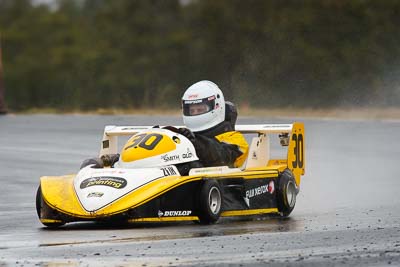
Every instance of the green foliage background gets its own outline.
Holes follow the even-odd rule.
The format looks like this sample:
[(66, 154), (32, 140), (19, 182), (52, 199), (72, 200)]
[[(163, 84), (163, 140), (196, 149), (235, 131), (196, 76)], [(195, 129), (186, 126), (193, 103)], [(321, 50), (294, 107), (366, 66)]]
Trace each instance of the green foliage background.
[(275, 107), (395, 106), (400, 104), (400, 0), (302, 0), (185, 0), (60, 0), (54, 6), (32, 4), (29, 0), (0, 0), (0, 30), (7, 104), (10, 109), (21, 110), (32, 108), (85, 109), (118, 107), (122, 108), (179, 107), (181, 95), (188, 86), (199, 80), (208, 79), (217, 83), (229, 99), (240, 105), (265, 108)]

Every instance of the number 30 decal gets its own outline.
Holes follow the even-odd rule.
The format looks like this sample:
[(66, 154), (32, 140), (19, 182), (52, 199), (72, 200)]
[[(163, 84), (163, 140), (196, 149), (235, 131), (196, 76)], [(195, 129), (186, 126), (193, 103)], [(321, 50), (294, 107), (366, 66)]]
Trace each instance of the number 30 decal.
[[(133, 143), (125, 148), (125, 150), (126, 150), (132, 147), (138, 147), (136, 146), (149, 150), (153, 150), (162, 139), (163, 137), (162, 135), (155, 133), (151, 133), (153, 134), (142, 134), (136, 135), (134, 139), (132, 139)], [(154, 137), (153, 140), (152, 139), (150, 143), (147, 142), (153, 137)]]
[(301, 134), (293, 134), (292, 136), (292, 140), (295, 141), (294, 153), (295, 157), (295, 161), (292, 161), (293, 167), (294, 168), (303, 168), (303, 162), (304, 164), (303, 155), (303, 135)]

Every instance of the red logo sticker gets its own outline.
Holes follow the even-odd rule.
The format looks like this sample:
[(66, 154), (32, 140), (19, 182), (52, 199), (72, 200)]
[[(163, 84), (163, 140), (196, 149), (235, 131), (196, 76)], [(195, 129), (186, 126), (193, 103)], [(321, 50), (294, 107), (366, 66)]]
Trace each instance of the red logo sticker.
[(275, 190), (274, 186), (274, 182), (272, 181), (270, 181), (268, 185), (268, 192), (272, 194)]

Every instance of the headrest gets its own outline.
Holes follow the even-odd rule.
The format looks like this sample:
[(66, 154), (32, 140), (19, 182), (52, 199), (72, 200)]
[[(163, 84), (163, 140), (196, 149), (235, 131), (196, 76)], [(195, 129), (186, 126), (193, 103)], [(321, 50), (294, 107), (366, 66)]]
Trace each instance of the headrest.
[(235, 123), (236, 125), (237, 115), (238, 115), (236, 106), (231, 102), (229, 101), (225, 101), (225, 121), (229, 122), (232, 126), (234, 130)]

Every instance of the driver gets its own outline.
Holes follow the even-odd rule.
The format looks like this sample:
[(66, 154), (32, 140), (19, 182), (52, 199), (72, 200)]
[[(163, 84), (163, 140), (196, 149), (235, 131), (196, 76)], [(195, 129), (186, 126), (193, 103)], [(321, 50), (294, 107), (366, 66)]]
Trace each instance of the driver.
[(230, 167), (239, 167), (243, 165), (248, 153), (248, 145), (243, 135), (239, 132), (235, 131), (235, 126), (237, 115), (237, 111), (234, 105), (230, 102), (224, 100), (223, 93), (216, 84), (210, 81), (203, 80), (196, 83), (189, 87), (185, 92), (182, 98), (183, 120), (186, 128), (180, 128), (178, 132), (188, 138), (193, 144), (202, 165), (208, 167), (226, 165)]

